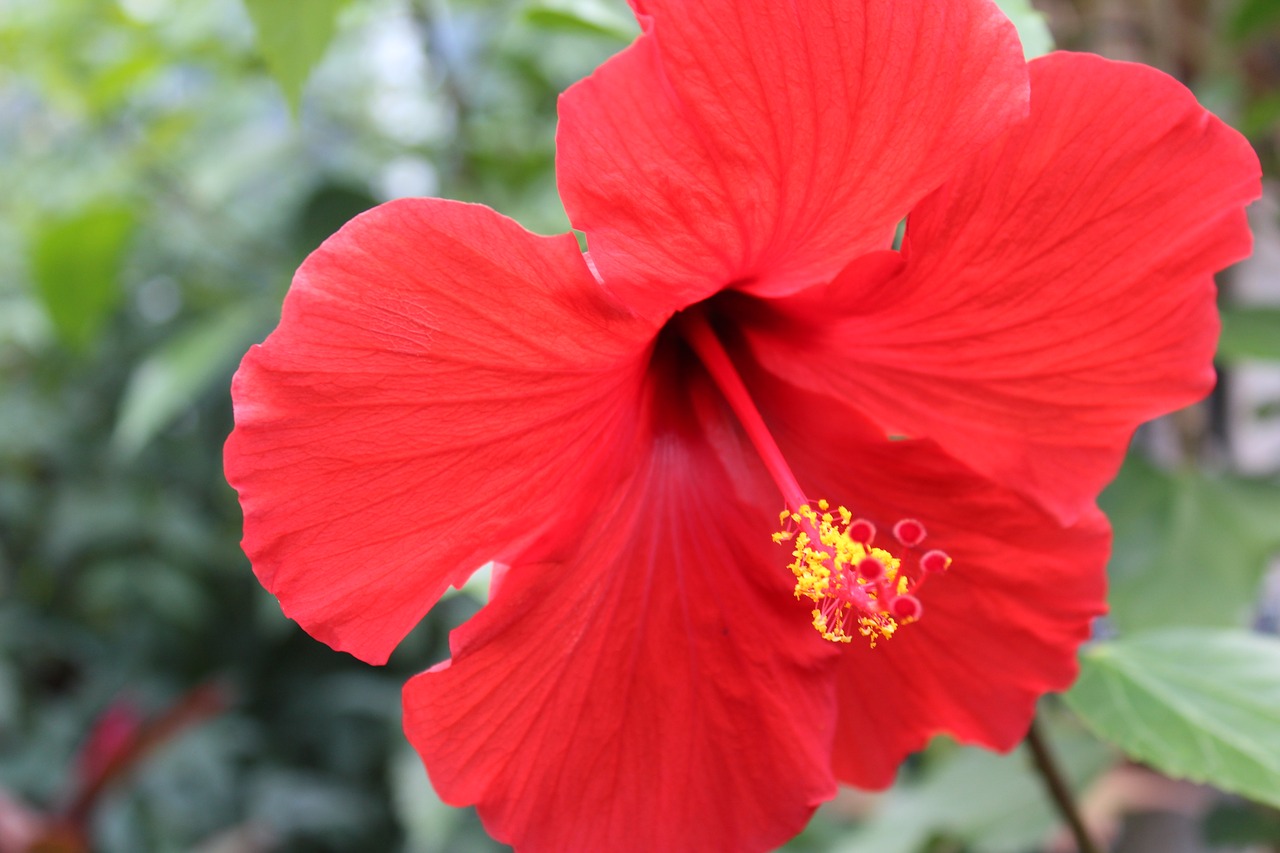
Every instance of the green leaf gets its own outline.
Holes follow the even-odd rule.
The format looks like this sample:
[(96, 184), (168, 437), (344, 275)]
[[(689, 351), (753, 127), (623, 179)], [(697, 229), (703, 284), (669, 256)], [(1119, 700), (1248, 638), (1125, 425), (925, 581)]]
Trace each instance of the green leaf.
[(1115, 536), (1111, 566), (1110, 618), (1123, 631), (1179, 625), (1237, 627), (1247, 624), (1256, 602), (1259, 583), (1269, 558), (1280, 549), (1280, 488), (1268, 482), (1209, 475), (1198, 471), (1164, 472), (1132, 456), (1100, 502), (1114, 524)]
[(100, 202), (72, 216), (47, 221), (35, 235), (31, 248), (32, 271), (37, 292), (59, 338), (68, 347), (82, 352), (92, 342), (122, 298), (120, 275), (135, 221), (130, 207)]
[(292, 0), (244, 0), (257, 32), (259, 49), (295, 115), (299, 109), (303, 88), (311, 72), (323, 57), (335, 32), (337, 15), (350, 0), (307, 0), (306, 4)]
[[(1034, 771), (1024, 746), (1007, 756), (972, 747), (955, 747), (942, 740), (931, 746), (925, 757), (931, 760), (922, 779), (897, 785), (886, 795), (881, 808), (843, 843), (832, 848), (833, 853), (915, 853), (931, 838), (942, 836), (960, 840), (985, 853), (1016, 853), (1038, 847), (1059, 820)], [(1072, 786), (1078, 790), (1108, 766), (1113, 757), (1109, 749), (1082, 730), (1054, 727), (1050, 738)]]
[(1275, 806), (1280, 806), (1280, 639), (1245, 632), (1184, 629), (1136, 636), (1089, 647), (1082, 654), (1080, 680), (1065, 697), (1068, 704), (1096, 734), (1116, 744), (1131, 756), (1173, 777), (1201, 782)]
[(541, 28), (606, 36), (625, 43), (633, 40), (639, 31), (633, 18), (620, 12), (621, 4), (612, 4), (597, 0), (536, 0), (525, 9), (525, 16), (529, 22)]
[(204, 393), (212, 383), (229, 371), (264, 324), (265, 313), (257, 303), (236, 305), (203, 321), (172, 338), (135, 368), (127, 385), (112, 439), (113, 450), (126, 459), (137, 453), (163, 428)]
[(1245, 359), (1280, 360), (1280, 308), (1247, 308), (1232, 307), (1221, 309), (1222, 331), (1218, 349), (1218, 356), (1222, 361), (1233, 362)]
[(1053, 37), (1043, 14), (1033, 8), (1029, 0), (997, 0), (997, 4), (1016, 26), (1026, 59), (1031, 59), (1048, 53), (1055, 49)]

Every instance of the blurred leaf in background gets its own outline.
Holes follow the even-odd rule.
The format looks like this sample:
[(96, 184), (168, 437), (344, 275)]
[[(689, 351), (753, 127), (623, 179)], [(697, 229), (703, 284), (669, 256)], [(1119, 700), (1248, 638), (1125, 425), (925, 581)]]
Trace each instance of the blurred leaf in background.
[(32, 240), (31, 267), (36, 290), (63, 344), (78, 351), (87, 349), (124, 295), (121, 277), (126, 252), (135, 224), (134, 209), (121, 203), (96, 202), (70, 216), (52, 218), (40, 224), (38, 232)]
[(1249, 626), (1258, 609), (1261, 578), (1280, 547), (1280, 491), (1273, 482), (1210, 474), (1190, 468), (1170, 474), (1135, 456), (1129, 460), (1114, 484), (1103, 496), (1102, 505), (1116, 529), (1111, 567), (1110, 620), (1121, 632), (1183, 625), (1237, 627)]
[(154, 352), (144, 358), (133, 371), (124, 392), (112, 439), (113, 446), (126, 458), (135, 455), (159, 432), (227, 374), (250, 344), (264, 336), (270, 311), (257, 300), (227, 307), (173, 336)]
[(300, 108), (303, 87), (313, 68), (324, 55), (334, 35), (338, 14), (351, 0), (310, 0), (305, 5), (289, 0), (245, 0), (245, 4), (256, 30), (258, 48), (271, 71), (279, 83), (292, 111), (296, 114)]
[[(834, 848), (834, 853), (915, 853), (941, 837), (951, 839), (989, 853), (1015, 853), (1034, 849), (1052, 834), (1059, 818), (1031, 776), (1030, 760), (1024, 747), (1007, 756), (971, 747), (959, 747), (941, 739), (926, 752), (924, 769), (894, 788), (884, 799), (875, 815)], [(1064, 726), (1053, 730), (1063, 753), (1066, 773), (1076, 791), (1080, 791), (1107, 767), (1113, 757), (1107, 748), (1080, 730)]]
[[(393, 196), (439, 192), (504, 206), (545, 231), (565, 227), (550, 168), (556, 94), (618, 46), (617, 35), (545, 29), (513, 2), (420, 3), (378, 0), (305, 4), (243, 3), (238, 0), (8, 0), (0, 17), (0, 292), (0, 798), (29, 814), (56, 813), (93, 724), (124, 690), (150, 715), (212, 677), (228, 683), (238, 700), (212, 720), (165, 743), (97, 800), (87, 822), (93, 850), (424, 850), (403, 790), (422, 791), (426, 775), (391, 771), (406, 748), (399, 724), (399, 690), (406, 677), (444, 657), (446, 632), (478, 606), (467, 592), (451, 598), (411, 638), (387, 668), (371, 669), (302, 636), (258, 585), (239, 549), (240, 511), (221, 475), (221, 446), (232, 424), (226, 385), (242, 353), (274, 325), (287, 284), (301, 259), (353, 215)], [(472, 813), (449, 810), (448, 826), (431, 833), (427, 849), (495, 850)]]
[(1228, 363), (1251, 359), (1280, 361), (1280, 308), (1253, 307), (1249, 308), (1231, 306), (1222, 308), (1222, 331), (1218, 354), (1220, 359)]
[(998, 5), (1016, 26), (1023, 48), (1025, 57), (1029, 60), (1048, 53), (1054, 49), (1054, 39), (1044, 15), (1034, 7), (1030, 0), (998, 0)]

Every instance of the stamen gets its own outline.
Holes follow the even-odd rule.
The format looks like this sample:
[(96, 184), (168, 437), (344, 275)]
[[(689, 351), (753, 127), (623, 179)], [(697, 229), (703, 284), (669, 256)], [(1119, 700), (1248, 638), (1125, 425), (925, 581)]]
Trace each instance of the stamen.
[[(902, 626), (920, 620), (924, 607), (913, 593), (923, 585), (926, 575), (944, 570), (951, 561), (942, 551), (932, 550), (921, 558), (919, 569), (914, 575), (903, 564), (903, 558), (854, 537), (866, 534), (869, 522), (853, 519), (851, 512), (841, 505), (834, 512), (814, 510), (807, 502), (793, 511), (784, 510), (780, 515), (784, 530), (774, 534), (774, 542), (793, 542), (791, 570), (796, 580), (794, 592), (797, 598), (809, 598), (816, 606), (812, 611), (813, 625), (823, 637), (833, 642), (849, 643), (855, 635), (867, 638), (873, 647), (880, 638), (889, 638)], [(907, 538), (918, 544), (923, 538), (923, 524), (907, 519)], [(818, 510), (830, 509), (827, 500), (817, 501)], [(895, 532), (905, 526), (901, 520), (895, 527)]]
[(724, 347), (702, 311), (696, 308), (683, 311), (674, 321), (722, 393), (780, 491), (787, 506), (778, 516), (782, 529), (772, 535), (774, 543), (790, 543), (793, 559), (789, 566), (795, 578), (794, 596), (812, 601), (812, 625), (828, 641), (848, 643), (856, 636), (865, 637), (873, 648), (879, 639), (891, 637), (900, 627), (920, 619), (924, 608), (915, 594), (929, 576), (945, 570), (952, 561), (942, 550), (930, 550), (912, 566), (903, 564), (927, 535), (923, 523), (913, 518), (900, 519), (893, 527), (893, 537), (904, 550), (897, 555), (886, 549), (873, 546), (877, 526), (842, 506), (833, 508), (825, 498), (811, 506)]

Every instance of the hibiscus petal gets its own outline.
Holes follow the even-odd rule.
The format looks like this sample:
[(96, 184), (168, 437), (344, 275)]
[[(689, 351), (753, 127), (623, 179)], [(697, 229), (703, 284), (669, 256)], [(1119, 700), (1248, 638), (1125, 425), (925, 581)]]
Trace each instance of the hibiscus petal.
[(285, 611), (315, 637), (365, 660), (381, 663), (450, 584), (460, 584), (484, 561), (517, 553), (522, 545), (547, 532), (547, 525), (590, 510), (595, 482), (630, 434), (652, 328), (629, 318), (602, 293), (572, 237), (540, 238), (484, 207), (434, 200), (405, 200), (384, 205), (354, 220), (306, 260), (293, 282), (278, 330), (246, 356), (232, 386), (237, 424), (225, 451), (227, 478), (238, 491), (245, 516), (244, 547), (262, 584), (278, 597)]
[(1026, 113), (1028, 77), (1014, 28), (988, 0), (818, 0), (801, 4), (762, 0), (646, 0), (633, 3), (646, 31), (635, 43), (564, 94), (560, 102), (557, 167), (561, 193), (573, 224), (586, 232), (592, 255), (608, 288), (637, 312), (660, 317), (735, 283), (756, 293), (779, 293), (829, 279), (852, 257), (889, 246), (896, 225), (914, 203), (945, 180), (962, 160)]
[(571, 549), (512, 569), (490, 604), (452, 635), (453, 661), (414, 678), (405, 689), (405, 727), (443, 799), (455, 805), (476, 803), (490, 833), (524, 851), (761, 851), (773, 848), (801, 829), (816, 805), (836, 793), (828, 758), (835, 716), (830, 676), (835, 650), (809, 627), (808, 610), (792, 598), (789, 572), (769, 537), (776, 520), (777, 493), (759, 470), (727, 472), (706, 439), (679, 428), (661, 430), (627, 481), (603, 495), (597, 516)]
[[(1105, 518), (1095, 510), (1069, 528), (1058, 528), (1050, 517), (1038, 516), (1006, 490), (977, 484), (950, 501), (916, 502), (933, 520), (932, 538), (944, 546), (954, 561), (947, 574), (930, 581), (921, 594), (925, 616), (873, 649), (859, 646), (843, 659), (838, 684), (840, 731), (851, 735), (837, 740), (833, 765), (840, 780), (869, 789), (891, 785), (901, 761), (937, 734), (947, 734), (958, 740), (1007, 752), (1025, 736), (1040, 695), (1067, 689), (1077, 677), (1076, 648), (1089, 637), (1091, 619), (1104, 611), (1105, 570), (1111, 536)], [(993, 519), (975, 531), (972, 524), (981, 518)]]
[(872, 425), (837, 399), (803, 391), (760, 372), (751, 380), (752, 390), (770, 414), (770, 426), (804, 488), (875, 522), (884, 541), (898, 518), (915, 518), (928, 530), (922, 549), (940, 548), (954, 560), (946, 572), (928, 578), (919, 591), (924, 616), (872, 647), (855, 639), (841, 660), (838, 681), (839, 719), (833, 762), (838, 779), (872, 789), (891, 784), (900, 762), (938, 732), (997, 749), (1009, 749), (1025, 735), (1039, 695), (1068, 687), (1077, 675), (1076, 648), (1089, 637), (1092, 619), (1105, 611), (1105, 569), (1111, 534), (1105, 518), (1095, 509), (1068, 529), (1026, 498), (985, 479), (951, 459), (929, 440), (886, 441)]
[[(834, 288), (829, 304), (849, 317), (808, 334), (808, 368), (797, 357), (794, 334), (757, 340), (759, 357), (798, 381), (841, 394), (890, 431), (932, 438), (966, 463), (1031, 495), (1067, 523), (1083, 513), (1117, 470), (1135, 426), (1205, 396), (1215, 380), (1211, 362), (1218, 329), (1212, 273), (1247, 255), (1251, 243), (1242, 207), (1260, 193), (1258, 160), (1243, 138), (1200, 107), (1186, 88), (1156, 70), (1085, 55), (1055, 54), (1032, 63), (1032, 117), (910, 214), (905, 267), (896, 277), (888, 264), (857, 264)], [(829, 317), (831, 309), (810, 303), (809, 315)]]

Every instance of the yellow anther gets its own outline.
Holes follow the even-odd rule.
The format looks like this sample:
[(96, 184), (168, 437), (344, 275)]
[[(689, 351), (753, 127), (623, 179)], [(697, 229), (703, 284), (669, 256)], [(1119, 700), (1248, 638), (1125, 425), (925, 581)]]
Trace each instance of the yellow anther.
[[(789, 512), (784, 510), (778, 518), (789, 527), (772, 535), (774, 543), (791, 542), (793, 546), (791, 568), (795, 581), (794, 594), (797, 599), (806, 598), (814, 602), (813, 625), (822, 637), (833, 642), (849, 643), (855, 634), (866, 638), (873, 647), (878, 639), (891, 637), (900, 625), (888, 612), (892, 598), (906, 594), (911, 587), (911, 580), (902, 570), (900, 560), (888, 551), (856, 541), (848, 534), (854, 514), (842, 505), (833, 514), (826, 499), (817, 502), (820, 514), (806, 503)], [(858, 571), (859, 564), (870, 556), (883, 566), (884, 574), (866, 579)]]

